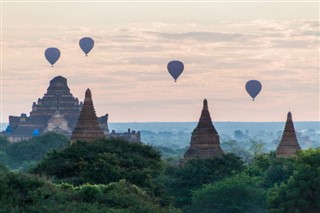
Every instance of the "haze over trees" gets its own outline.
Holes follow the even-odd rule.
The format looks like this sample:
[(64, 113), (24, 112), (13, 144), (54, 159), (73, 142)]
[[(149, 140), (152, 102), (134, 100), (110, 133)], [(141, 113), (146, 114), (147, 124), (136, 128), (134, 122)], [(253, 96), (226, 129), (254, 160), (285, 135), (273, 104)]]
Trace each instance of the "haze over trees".
[[(235, 149), (226, 154), (210, 159), (193, 159), (181, 164), (174, 152), (171, 156), (168, 151), (166, 158), (162, 159), (159, 151), (148, 145), (127, 142), (119, 140), (102, 140), (91, 143), (79, 142), (70, 146), (68, 140), (63, 136), (55, 134), (47, 134), (22, 143), (10, 144), (6, 139), (1, 137), (0, 192), (0, 212), (111, 212), (193, 212), (271, 212), (293, 212), (297, 209), (301, 212), (317, 212), (319, 208), (320, 170), (320, 148), (301, 151), (296, 157), (288, 158), (276, 158), (274, 152), (262, 153), (258, 151), (248, 150), (253, 156), (251, 160), (246, 162), (240, 152), (232, 153)], [(234, 146), (239, 143), (234, 141)]]
[(0, 162), (6, 164), (10, 169), (17, 170), (25, 170), (33, 166), (45, 156), (49, 151), (54, 150), (58, 151), (63, 149), (69, 145), (69, 140), (66, 136), (54, 133), (48, 133), (39, 137), (35, 137), (29, 140), (18, 143), (11, 143), (4, 137), (0, 137)]

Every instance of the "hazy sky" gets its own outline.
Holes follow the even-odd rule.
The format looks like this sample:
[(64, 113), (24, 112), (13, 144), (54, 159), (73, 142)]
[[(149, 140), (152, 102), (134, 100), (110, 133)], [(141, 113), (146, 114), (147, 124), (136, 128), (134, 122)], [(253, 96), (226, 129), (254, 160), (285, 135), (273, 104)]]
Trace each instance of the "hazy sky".
[[(128, 2), (117, 3), (105, 2), (82, 3), (78, 2), (46, 2), (40, 3), (3, 1), (2, 6), (2, 73), (1, 122), (7, 122), (9, 115), (29, 114), (33, 102), (45, 93), (50, 80), (58, 74), (66, 77), (72, 94), (83, 101), (86, 88), (91, 88), (94, 104), (98, 116), (109, 113), (109, 122), (156, 121), (197, 121), (201, 111), (203, 99), (207, 97), (211, 114), (214, 121), (284, 121), (289, 108), (293, 113), (293, 120), (298, 121), (319, 120), (319, 37), (319, 3), (313, 2), (229, 2), (152, 2), (148, 3)], [(185, 65), (185, 70), (175, 84), (166, 68), (168, 62), (175, 59), (181, 60)], [(256, 79), (262, 83), (263, 89), (254, 103), (244, 89), (246, 81)], [(52, 69), (44, 57), (44, 50), (49, 47), (58, 47), (62, 56)], [(79, 39), (88, 36), (95, 40), (95, 48), (85, 57), (78, 44)]]

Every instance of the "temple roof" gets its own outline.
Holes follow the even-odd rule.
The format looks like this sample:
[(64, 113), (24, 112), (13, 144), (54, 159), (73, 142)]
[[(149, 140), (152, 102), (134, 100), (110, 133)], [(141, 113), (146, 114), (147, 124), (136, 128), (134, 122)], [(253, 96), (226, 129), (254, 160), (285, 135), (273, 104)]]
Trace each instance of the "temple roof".
[(203, 108), (200, 117), (199, 121), (195, 130), (194, 129), (194, 133), (196, 131), (205, 129), (207, 131), (213, 132), (214, 134), (218, 134), (215, 128), (212, 123), (212, 121), (209, 110), (208, 109), (208, 103), (206, 99), (204, 99), (203, 104)]
[(206, 99), (204, 99), (203, 103), (203, 107), (197, 127), (196, 127), (192, 133), (190, 145), (189, 149), (188, 149), (184, 155), (184, 160), (187, 160), (193, 158), (198, 158), (196, 157), (203, 158), (214, 157), (219, 155), (223, 153), (222, 148), (221, 150), (219, 136), (212, 122), (210, 114), (208, 108), (208, 103)]
[(276, 152), (277, 157), (286, 157), (295, 155), (297, 151), (301, 149), (297, 139), (296, 135), (292, 118), (292, 113), (290, 112), (288, 112), (287, 117), (287, 119), (282, 137), (282, 138)]
[(92, 95), (90, 89), (87, 89), (85, 93), (85, 97), (83, 106), (81, 110), (79, 118), (75, 128), (72, 133), (71, 140), (72, 142), (76, 142), (77, 140), (86, 141), (94, 141), (98, 139), (105, 138), (104, 133), (101, 129), (99, 125), (97, 116), (96, 115), (92, 99)]
[(50, 82), (49, 86), (58, 87), (66, 87), (67, 85), (67, 79), (61, 76), (57, 76), (53, 78)]
[(70, 90), (67, 83), (67, 79), (61, 76), (55, 76), (50, 82), (49, 86), (47, 90), (47, 95), (53, 95), (70, 94)]

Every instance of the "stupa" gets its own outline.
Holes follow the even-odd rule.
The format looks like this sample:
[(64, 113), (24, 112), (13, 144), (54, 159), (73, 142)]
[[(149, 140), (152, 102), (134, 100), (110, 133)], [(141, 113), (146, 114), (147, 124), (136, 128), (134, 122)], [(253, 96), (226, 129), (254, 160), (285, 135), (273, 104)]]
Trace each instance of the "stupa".
[[(27, 113), (23, 113), (19, 116), (9, 116), (9, 124), (4, 132), (0, 132), (0, 135), (6, 136), (10, 142), (19, 142), (30, 139), (35, 136), (41, 135), (47, 132), (54, 132), (66, 135), (67, 137), (71, 137), (72, 131), (75, 127), (77, 122), (83, 105), (70, 91), (68, 84), (67, 79), (61, 76), (56, 76), (51, 80), (46, 92), (42, 98), (38, 98), (37, 102), (33, 102), (32, 109), (28, 117)], [(141, 141), (140, 132), (131, 131), (130, 133), (112, 133), (112, 138), (121, 138), (130, 141)], [(105, 116), (98, 117), (98, 122), (106, 137), (111, 137), (108, 126), (108, 114), (103, 115)]]
[(92, 95), (90, 89), (87, 89), (85, 93), (85, 98), (82, 109), (81, 110), (80, 115), (75, 128), (74, 129), (72, 133), (71, 139), (71, 143), (73, 143), (79, 140), (82, 141), (89, 141), (87, 142), (94, 141), (100, 139), (105, 138), (104, 132), (103, 131), (100, 127), (98, 121), (95, 111), (92, 99)]
[[(6, 131), (5, 134), (8, 138), (10, 142), (19, 142), (23, 140), (27, 140), (34, 136), (33, 132), (37, 131), (41, 134), (48, 132), (54, 132), (63, 134), (70, 137), (78, 119), (82, 106), (82, 102), (79, 102), (78, 98), (73, 96), (68, 86), (67, 79), (61, 76), (56, 76), (51, 80), (46, 92), (42, 98), (38, 98), (37, 102), (33, 102), (31, 111), (29, 116), (25, 113), (23, 113), (19, 116), (9, 116), (9, 122), (8, 129), (11, 131)], [(100, 124), (106, 134), (109, 134), (108, 123), (108, 114), (99, 118)]]
[(290, 112), (288, 112), (287, 116), (287, 120), (285, 126), (282, 138), (279, 145), (278, 146), (276, 152), (276, 157), (288, 157), (293, 156), (298, 152), (296, 151), (301, 150), (301, 148), (298, 142), (295, 131), (294, 126), (292, 119), (292, 113)]
[(184, 155), (184, 160), (188, 160), (194, 158), (209, 158), (218, 156), (222, 154), (223, 152), (220, 146), (220, 141), (219, 136), (212, 122), (210, 114), (208, 110), (208, 104), (206, 99), (204, 99), (202, 112), (197, 126), (192, 133), (190, 147)]

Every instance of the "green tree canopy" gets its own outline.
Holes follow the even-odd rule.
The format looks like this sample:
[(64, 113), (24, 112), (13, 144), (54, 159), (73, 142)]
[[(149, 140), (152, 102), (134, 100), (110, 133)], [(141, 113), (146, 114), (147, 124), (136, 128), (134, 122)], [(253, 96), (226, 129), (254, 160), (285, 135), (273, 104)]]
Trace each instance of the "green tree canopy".
[(293, 174), (295, 166), (295, 158), (276, 158), (275, 154), (276, 153), (272, 152), (268, 154), (256, 155), (253, 161), (253, 162), (246, 167), (246, 173), (250, 175), (251, 176), (258, 176), (262, 178), (263, 178), (263, 184), (265, 188), (270, 188), (274, 186), (274, 184), (279, 184), (288, 180), (291, 175)]
[(3, 156), (1, 160), (7, 164), (9, 168), (14, 169), (23, 169), (27, 168), (29, 164), (34, 164), (42, 159), (46, 155), (48, 151), (53, 150), (60, 150), (64, 148), (69, 144), (69, 140), (66, 136), (54, 133), (48, 133), (41, 136), (33, 138), (29, 140), (16, 143), (9, 143), (4, 140), (1, 143), (4, 152)]
[(196, 213), (200, 212), (205, 213), (235, 213), (233, 212), (242, 213), (247, 213), (251, 212), (253, 213), (266, 212), (266, 193), (264, 189), (260, 186), (261, 180), (255, 177), (251, 177), (245, 174), (241, 174), (226, 178), (220, 181), (210, 184), (206, 185), (200, 189), (193, 192), (192, 201), (192, 206), (188, 212), (192, 212)]
[(178, 210), (168, 206), (164, 207), (160, 206), (156, 198), (147, 194), (147, 192), (137, 186), (122, 180), (118, 182), (105, 185), (93, 185), (87, 184), (76, 187), (67, 184), (55, 185), (31, 175), (11, 173), (0, 174), (0, 213), (14, 212), (25, 213), (23, 212), (48, 213), (59, 213), (63, 212), (74, 213), (94, 213), (117, 212), (122, 213), (131, 212), (148, 213), (153, 212), (157, 213), (178, 212)]
[(98, 184), (106, 184), (117, 181), (121, 179), (125, 179), (128, 181), (141, 187), (149, 187), (151, 184), (151, 179), (160, 173), (161, 169), (161, 163), (160, 154), (150, 146), (137, 143), (130, 143), (125, 141), (111, 139), (113, 140), (102, 140), (94, 142), (78, 142), (61, 151), (61, 152), (54, 151), (48, 154), (46, 158), (32, 171), (35, 173), (51, 177), (55, 182), (65, 182), (78, 185), (85, 183)]
[(160, 177), (158, 181), (162, 183), (162, 184), (166, 189), (167, 194), (174, 197), (177, 207), (181, 207), (186, 206), (191, 204), (191, 194), (192, 190), (199, 189), (202, 185), (214, 182), (243, 171), (244, 167), (243, 162), (240, 158), (232, 154), (225, 154), (221, 156), (213, 158), (201, 159), (200, 158), (187, 161), (183, 166), (169, 166), (166, 170), (164, 175)]
[(269, 212), (273, 213), (288, 212), (303, 212), (314, 213), (319, 212), (320, 206), (320, 148), (316, 148), (318, 149), (313, 149), (302, 151), (298, 154), (297, 158), (295, 171), (288, 181), (280, 184), (280, 186), (276, 185), (272, 189), (268, 195), (268, 204)]

